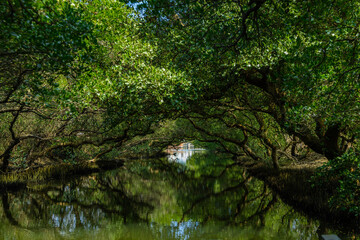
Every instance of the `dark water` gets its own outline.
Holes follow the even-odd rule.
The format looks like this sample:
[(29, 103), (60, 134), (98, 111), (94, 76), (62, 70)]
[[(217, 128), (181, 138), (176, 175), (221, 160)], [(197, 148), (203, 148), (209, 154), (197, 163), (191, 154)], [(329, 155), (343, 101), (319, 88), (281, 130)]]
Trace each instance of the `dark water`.
[(228, 159), (204, 154), (195, 154), (189, 160), (180, 159), (181, 164), (176, 160), (169, 161), (165, 159), (127, 162), (123, 168), (75, 178), (67, 181), (50, 181), (46, 184), (30, 185), (25, 189), (16, 191), (6, 190), (1, 193), (0, 214), (0, 239), (170, 239), (287, 239), (305, 240), (319, 239), (320, 234), (329, 233), (336, 233), (343, 239), (352, 239), (331, 229), (324, 228), (321, 223), (297, 212), (280, 200), (264, 183), (249, 176), (238, 166)]

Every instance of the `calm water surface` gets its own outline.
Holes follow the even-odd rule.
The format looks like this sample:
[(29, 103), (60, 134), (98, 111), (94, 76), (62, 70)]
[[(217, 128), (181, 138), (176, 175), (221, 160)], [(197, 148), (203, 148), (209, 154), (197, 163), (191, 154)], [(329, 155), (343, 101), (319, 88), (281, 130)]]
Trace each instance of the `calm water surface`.
[[(240, 239), (249, 240), (274, 239), (319, 240), (319, 234), (335, 232), (330, 229), (324, 228), (320, 222), (311, 219), (299, 213), (281, 201), (264, 183), (249, 176), (238, 166), (229, 159), (216, 157), (208, 154), (189, 152), (183, 155), (179, 152), (176, 156), (166, 159), (127, 162), (122, 168), (76, 178), (66, 181), (51, 181), (45, 184), (30, 185), (25, 189), (15, 191), (9, 190), (1, 192), (0, 207), (0, 239), (160, 239)], [(351, 239), (344, 235), (338, 234), (344, 239)]]

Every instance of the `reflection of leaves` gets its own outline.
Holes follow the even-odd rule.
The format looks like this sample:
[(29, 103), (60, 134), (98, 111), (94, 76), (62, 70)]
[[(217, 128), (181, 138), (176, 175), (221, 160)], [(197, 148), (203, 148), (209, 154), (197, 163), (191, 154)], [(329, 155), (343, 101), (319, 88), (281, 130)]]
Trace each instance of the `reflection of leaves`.
[(13, 217), (10, 211), (9, 206), (8, 199), (8, 195), (6, 191), (4, 191), (2, 195), (2, 199), (3, 209), (6, 217), (12, 225), (18, 226), (19, 224)]
[[(139, 229), (147, 234), (141, 235), (153, 239), (181, 239), (185, 236), (202, 238), (208, 233), (214, 234), (214, 238), (229, 236), (237, 236), (242, 239), (276, 239), (278, 231), (289, 239), (297, 239), (301, 232), (305, 236), (311, 236), (313, 228), (306, 228), (309, 224), (305, 218), (292, 211), (275, 197), (263, 183), (249, 176), (235, 164), (228, 160), (213, 158), (209, 169), (224, 162), (223, 167), (212, 175), (205, 174), (197, 176), (196, 171), (184, 167), (173, 163), (168, 164), (162, 160), (155, 160), (143, 162), (127, 162), (124, 168), (100, 173), (75, 179), (68, 183), (50, 183), (44, 186), (38, 186), (27, 191), (13, 193), (9, 201), (11, 213), (21, 226), (31, 229), (38, 227), (59, 227), (60, 231), (65, 232), (74, 231), (82, 233), (81, 238), (88, 235), (91, 230), (98, 228), (101, 233), (109, 237), (111, 233), (118, 237), (129, 234), (135, 238), (139, 238)], [(290, 223), (298, 218), (296, 227), (299, 233), (294, 234)], [(241, 230), (231, 226), (243, 226)], [(218, 190), (214, 191), (214, 186), (218, 186)], [(256, 231), (250, 230), (255, 227)], [(209, 228), (205, 226), (215, 226)]]
[[(135, 195), (123, 188), (122, 183), (127, 176), (122, 174), (120, 170), (117, 175), (110, 177), (106, 174), (99, 174), (96, 179), (89, 177), (80, 179), (82, 181), (74, 180), (69, 184), (50, 186), (46, 186), (37, 190), (31, 190), (27, 192), (19, 193), (15, 196), (16, 202), (17, 215), (26, 214), (26, 221), (31, 225), (25, 226), (32, 228), (31, 224), (47, 226), (57, 226), (61, 229), (67, 226), (66, 220), (71, 215), (78, 227), (101, 227), (101, 218), (105, 217), (107, 222), (114, 217), (118, 218), (121, 217), (124, 222), (130, 221), (134, 222), (145, 221), (149, 211), (154, 208), (148, 200)], [(25, 199), (30, 199), (32, 204), (28, 204)], [(54, 215), (57, 219), (54, 223)], [(104, 217), (99, 218), (99, 214)], [(39, 217), (41, 221), (36, 221)], [(21, 223), (25, 220), (21, 218)], [(96, 186), (93, 185), (95, 180)]]
[(186, 210), (183, 213), (183, 215), (180, 221), (184, 221), (185, 216), (189, 214), (195, 207), (197, 205), (213, 197), (221, 196), (228, 192), (237, 190), (242, 187), (244, 186), (244, 185), (248, 180), (249, 179), (245, 179), (244, 181), (235, 186), (227, 188), (221, 191), (214, 193), (216, 192), (212, 192), (194, 200), (194, 201), (191, 202), (191, 206)]

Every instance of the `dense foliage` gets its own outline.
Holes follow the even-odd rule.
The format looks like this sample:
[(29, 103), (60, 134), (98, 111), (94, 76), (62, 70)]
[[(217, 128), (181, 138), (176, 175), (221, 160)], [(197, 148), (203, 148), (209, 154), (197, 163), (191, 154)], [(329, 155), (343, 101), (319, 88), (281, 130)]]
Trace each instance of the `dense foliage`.
[[(195, 140), (220, 152), (226, 152), (241, 160), (250, 159), (267, 163), (277, 170), (285, 161), (301, 161), (309, 151), (325, 155), (334, 170), (341, 164), (350, 164), (357, 157), (347, 152), (358, 145), (359, 132), (359, 111), (360, 73), (358, 48), (360, 4), (356, 0), (284, 1), (254, 0), (197, 1), (181, 0), (118, 1), (112, 0), (77, 1), (73, 0), (8, 0), (0, 3), (0, 136), (0, 157), (3, 171), (56, 162), (78, 162), (103, 158), (116, 158), (123, 154), (127, 156), (144, 152), (148, 155), (161, 152), (165, 147), (186, 140)], [(351, 184), (343, 187), (351, 192)], [(358, 176), (352, 176), (356, 183)], [(351, 166), (346, 166), (351, 173)]]
[(105, 4), (101, 1), (84, 2), (70, 1), (39, 1), (25, 2), (16, 0), (2, 3), (1, 45), (0, 110), (2, 140), (0, 157), (3, 163), (2, 170), (6, 170), (9, 164), (25, 167), (32, 165), (44, 158), (57, 161), (68, 161), (96, 159), (121, 147), (126, 140), (154, 131), (151, 125), (155, 125), (166, 115), (165, 104), (170, 109), (176, 105), (177, 93), (189, 91), (189, 82), (183, 78), (180, 70), (175, 72), (169, 67), (160, 67), (153, 64), (156, 45), (151, 43), (145, 38), (140, 37), (139, 27), (141, 23), (136, 13), (125, 5), (114, 1), (109, 1)]
[(273, 136), (286, 133), (291, 138), (298, 138), (313, 150), (330, 158), (339, 156), (348, 149), (358, 136), (358, 104), (359, 76), (357, 43), (358, 39), (358, 1), (283, 1), (279, 2), (267, 1), (219, 1), (148, 1), (138, 4), (148, 18), (147, 25), (162, 42), (161, 54), (170, 57), (177, 68), (186, 72), (199, 92), (201, 100), (192, 105), (192, 114), (187, 118), (214, 118), (222, 122), (225, 128), (232, 128), (263, 141), (264, 147), (275, 153), (283, 150), (287, 145), (276, 143), (284, 141)]
[(337, 158), (329, 160), (330, 161), (320, 168), (313, 180), (315, 185), (321, 186), (330, 181), (334, 183), (336, 188), (334, 196), (330, 200), (330, 204), (335, 208), (339, 208), (344, 211), (346, 211), (359, 217), (360, 211), (360, 160), (358, 151), (350, 151)]

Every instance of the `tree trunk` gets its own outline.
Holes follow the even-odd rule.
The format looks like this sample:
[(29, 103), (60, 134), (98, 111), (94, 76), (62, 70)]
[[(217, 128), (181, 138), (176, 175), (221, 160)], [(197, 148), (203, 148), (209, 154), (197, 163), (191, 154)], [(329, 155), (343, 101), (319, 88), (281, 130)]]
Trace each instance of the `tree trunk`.
[(324, 145), (324, 155), (329, 159), (333, 159), (337, 157), (341, 156), (342, 153), (339, 146), (340, 130), (340, 128), (338, 124), (335, 124), (335, 125), (328, 127), (328, 128), (323, 139)]
[(274, 169), (279, 170), (280, 168), (278, 161), (277, 150), (276, 148), (272, 148), (271, 151), (271, 157)]
[(5, 151), (1, 157), (3, 160), (3, 164), (1, 168), (2, 171), (5, 172), (7, 171), (9, 163), (9, 160), (11, 156), (11, 153), (14, 147), (20, 142), (19, 139), (15, 139)]

